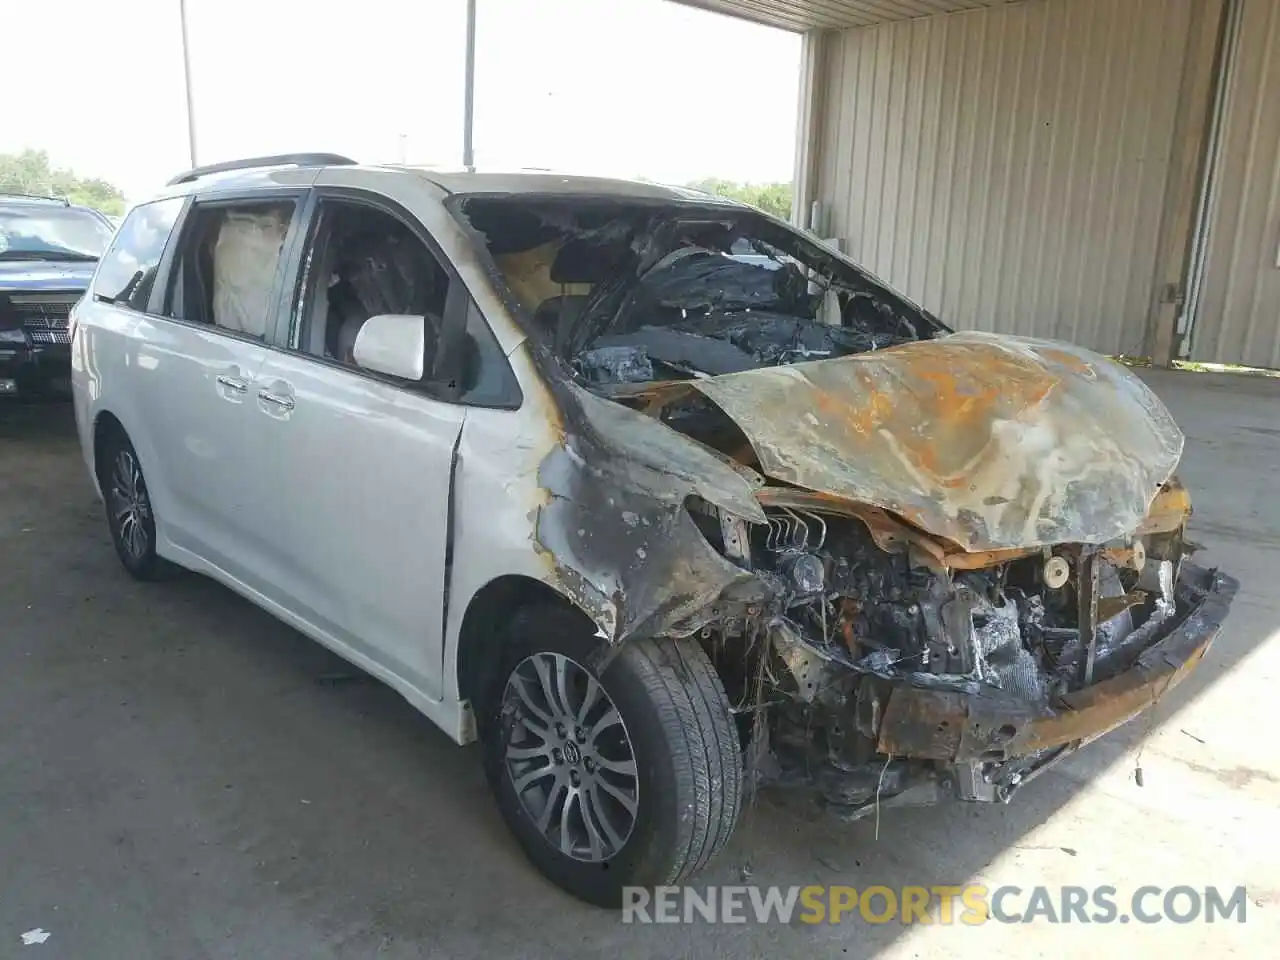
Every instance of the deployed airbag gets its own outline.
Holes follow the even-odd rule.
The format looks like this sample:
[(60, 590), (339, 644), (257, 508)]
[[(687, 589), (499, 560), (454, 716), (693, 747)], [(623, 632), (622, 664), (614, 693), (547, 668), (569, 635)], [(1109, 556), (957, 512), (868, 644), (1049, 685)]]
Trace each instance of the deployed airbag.
[(278, 208), (259, 212), (229, 211), (220, 227), (213, 254), (213, 318), (217, 326), (259, 337), (264, 337), (268, 320), (274, 309), (273, 295), (280, 252), (288, 227), (289, 217), (287, 211)]

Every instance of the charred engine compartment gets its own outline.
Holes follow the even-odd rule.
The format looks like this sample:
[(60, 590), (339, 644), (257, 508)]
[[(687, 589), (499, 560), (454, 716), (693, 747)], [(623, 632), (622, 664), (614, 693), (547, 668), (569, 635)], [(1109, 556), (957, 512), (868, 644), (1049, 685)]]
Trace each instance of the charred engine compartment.
[[(1041, 641), (1044, 633), (1036, 631), (1046, 615), (1043, 599), (1007, 585), (1007, 566), (992, 572), (967, 572), (951, 580), (922, 566), (912, 566), (908, 553), (890, 555), (878, 548), (856, 520), (824, 521), (820, 516), (782, 508), (771, 516), (762, 561), (771, 563), (796, 591), (786, 613), (805, 637), (821, 638), (821, 649), (869, 673), (914, 673), (959, 683), (986, 682), (1030, 701), (1044, 700), (1047, 686), (1034, 654), (1020, 642), (1024, 631)], [(1052, 654), (1039, 643), (1047, 663)]]
[[(947, 792), (969, 800), (1003, 800), (1034, 769), (1040, 756), (1007, 756), (1000, 745), (1013, 740), (1016, 729), (995, 729), (984, 755), (961, 764), (888, 756), (876, 739), (888, 692), (897, 683), (1017, 704), (1027, 717), (1043, 714), (1060, 697), (1127, 668), (1176, 608), (1173, 586), (1183, 547), (1180, 532), (1103, 548), (1070, 545), (1039, 551), (979, 570), (951, 570), (929, 562), (906, 544), (897, 553), (885, 550), (862, 519), (790, 508), (768, 507), (764, 525), (727, 518), (712, 506), (695, 503), (690, 509), (703, 533), (729, 557), (772, 586), (778, 603), (703, 627), (699, 635), (727, 682), (758, 783), (818, 785), (825, 800), (850, 817), (862, 816), (878, 802), (931, 803)], [(1095, 627), (1081, 631), (1081, 616)]]

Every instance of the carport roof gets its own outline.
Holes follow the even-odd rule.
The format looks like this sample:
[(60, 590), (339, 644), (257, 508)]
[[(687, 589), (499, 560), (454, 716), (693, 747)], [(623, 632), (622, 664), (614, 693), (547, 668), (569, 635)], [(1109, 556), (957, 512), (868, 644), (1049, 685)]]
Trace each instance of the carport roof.
[(910, 19), (974, 9), (999, 6), (1020, 0), (675, 0), (684, 4), (792, 31), (804, 31), (823, 28), (836, 29), (865, 26), (888, 21)]

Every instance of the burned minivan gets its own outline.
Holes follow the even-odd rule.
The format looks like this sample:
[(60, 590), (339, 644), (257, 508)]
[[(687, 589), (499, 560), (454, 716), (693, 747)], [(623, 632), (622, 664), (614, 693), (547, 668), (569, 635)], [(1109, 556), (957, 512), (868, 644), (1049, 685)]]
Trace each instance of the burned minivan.
[(539, 513), (538, 537), (579, 602), (618, 644), (643, 635), (696, 640), (727, 692), (750, 783), (810, 784), (837, 813), (853, 819), (880, 807), (939, 800), (1002, 801), (1055, 761), (1154, 703), (1203, 655), (1234, 589), (1230, 579), (1184, 563), (1189, 496), (1174, 476), (1184, 437), (1154, 393), (1122, 365), (1067, 344), (982, 333), (956, 333), (843, 258), (753, 209), (559, 197), (468, 198), (454, 208), (483, 238), (502, 281), (529, 322), (565, 412), (566, 443), (543, 466), (551, 500)]
[[(617, 903), (624, 885), (672, 884), (698, 870), (727, 843), (743, 804), (762, 786), (802, 788), (841, 818), (944, 800), (1002, 802), (1062, 758), (1157, 703), (1206, 653), (1235, 594), (1233, 579), (1189, 562), (1190, 497), (1175, 476), (1184, 438), (1159, 399), (1123, 365), (1069, 344), (951, 329), (828, 247), (753, 208), (653, 185), (535, 175), (450, 174), (273, 157), (289, 170), (246, 162), (177, 179), (159, 218), (177, 240), (157, 245), (145, 304), (121, 305), (98, 277), (97, 296), (78, 311), (73, 363), (81, 437), (125, 568), (146, 579), (170, 561), (218, 578), (393, 686), (461, 743), (478, 736), (500, 811), (528, 856), (553, 881), (592, 903)], [(222, 404), (195, 418), (133, 390), (151, 343), (165, 337), (165, 370), (187, 349), (173, 339), (194, 321), (170, 310), (175, 285), (198, 290), (204, 256), (218, 279), (222, 220), (234, 202), (267, 209), (282, 227), (254, 274), (276, 279), (259, 301), (280, 306), (258, 338), (234, 331), (214, 364)], [(283, 492), (279, 502), (204, 480), (216, 458), (183, 469), (183, 456), (246, 444)], [(201, 305), (199, 350), (221, 335), (216, 297)], [(96, 315), (121, 308), (142, 316), (126, 333)], [(208, 244), (185, 267), (185, 243)]]

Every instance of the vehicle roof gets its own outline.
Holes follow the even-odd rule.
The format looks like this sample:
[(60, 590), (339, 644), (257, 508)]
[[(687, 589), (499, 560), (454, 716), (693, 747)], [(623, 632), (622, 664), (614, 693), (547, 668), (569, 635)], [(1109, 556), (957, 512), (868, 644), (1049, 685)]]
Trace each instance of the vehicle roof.
[(71, 206), (69, 201), (58, 197), (16, 193), (7, 193), (0, 190), (0, 203), (19, 205), (27, 205), (47, 207), (64, 208)]
[(733, 203), (697, 190), (649, 182), (564, 174), (547, 171), (479, 172), (453, 171), (418, 168), (407, 168), (415, 170), (448, 192), (458, 194), (556, 194), (606, 196), (634, 199), (670, 200)]
[(107, 216), (95, 208), (81, 204), (76, 204), (60, 198), (15, 194), (6, 194), (0, 191), (0, 206), (10, 206), (33, 207), (41, 209), (58, 210), (69, 210), (88, 213), (105, 220)]
[[(363, 171), (385, 174), (391, 172), (425, 180), (446, 193), (502, 195), (520, 194), (539, 195), (556, 194), (646, 200), (688, 201), (729, 206), (741, 205), (697, 190), (648, 182), (564, 174), (547, 171), (471, 172), (432, 167), (389, 165), (353, 165), (329, 166), (356, 175)], [(244, 168), (208, 174), (183, 182), (168, 185), (156, 197), (181, 196), (215, 186), (220, 189), (247, 189), (285, 185), (308, 186), (325, 166), (276, 165)]]

